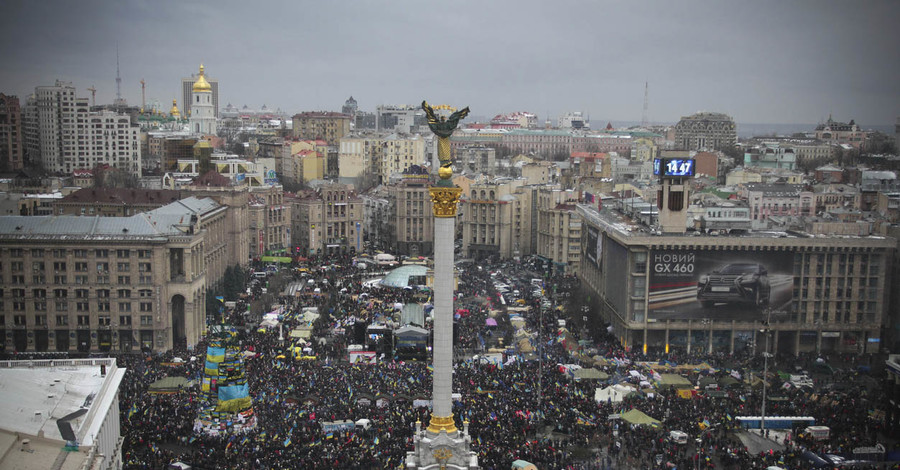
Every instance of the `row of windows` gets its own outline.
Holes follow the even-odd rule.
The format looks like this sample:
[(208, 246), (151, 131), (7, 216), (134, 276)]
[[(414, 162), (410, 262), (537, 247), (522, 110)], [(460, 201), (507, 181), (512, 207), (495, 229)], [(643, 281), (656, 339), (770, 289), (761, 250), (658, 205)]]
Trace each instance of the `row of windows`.
[[(75, 249), (71, 250), (63, 249), (56, 249), (48, 250), (41, 248), (33, 248), (28, 251), (32, 258), (44, 258), (48, 251), (54, 258), (66, 258), (70, 250), (74, 258), (88, 258), (89, 254), (93, 254), (95, 258), (109, 258), (111, 253), (118, 258), (130, 258), (132, 253), (135, 252), (138, 258), (150, 258), (152, 255), (152, 250), (144, 249), (133, 250), (127, 249), (118, 249), (114, 250), (106, 249), (95, 249), (91, 250), (85, 249)], [(19, 258), (24, 257), (26, 250), (21, 248), (9, 248), (9, 256), (12, 258)]]
[[(70, 311), (70, 303), (66, 300), (55, 300), (53, 303), (54, 311), (59, 312), (66, 312)], [(72, 303), (76, 312), (91, 312), (90, 303), (86, 300), (78, 301)], [(33, 310), (37, 312), (47, 311), (49, 303), (45, 300), (34, 300), (32, 303)], [(101, 312), (107, 312), (111, 311), (112, 302), (99, 300), (95, 304), (95, 310)], [(27, 303), (23, 300), (15, 300), (11, 303), (12, 311), (17, 312), (25, 312), (27, 308)], [(133, 306), (131, 302), (117, 302), (117, 312), (129, 312), (133, 311)], [(153, 301), (148, 302), (140, 302), (137, 309), (141, 312), (153, 312)], [(0, 299), (0, 311), (4, 311), (6, 307), (5, 302)]]
[[(55, 315), (55, 326), (68, 326), (71, 324), (69, 315)], [(26, 315), (12, 315), (13, 325), (21, 327), (28, 326)], [(75, 324), (78, 326), (91, 326), (90, 315), (77, 315)], [(49, 326), (47, 315), (34, 315), (34, 326)], [(99, 326), (111, 326), (111, 315), (98, 315), (96, 325)], [(132, 326), (132, 316), (128, 315), (118, 315), (118, 326)], [(141, 326), (153, 326), (153, 315), (139, 315), (139, 321)], [(0, 326), (6, 325), (5, 315), (0, 315)]]
[[(89, 298), (90, 292), (88, 289), (74, 289), (74, 298), (83, 299)], [(14, 288), (10, 290), (12, 298), (26, 298), (26, 289)], [(31, 291), (33, 298), (47, 298), (47, 289), (36, 288)], [(69, 289), (53, 289), (53, 297), (58, 298), (68, 298)], [(153, 289), (138, 289), (136, 297), (149, 298), (153, 297)], [(116, 292), (118, 298), (132, 298), (132, 289), (118, 289)], [(96, 292), (96, 297), (101, 298), (110, 298), (112, 291), (108, 289), (98, 289)], [(4, 289), (0, 288), (0, 298), (4, 298)]]
[[(112, 277), (108, 274), (108, 271), (100, 271), (93, 277), (96, 284), (111, 284)], [(48, 277), (43, 274), (34, 274), (31, 278), (31, 285), (43, 285), (48, 284)], [(55, 274), (52, 279), (52, 284), (61, 285), (65, 285), (69, 284), (69, 276), (66, 274)], [(87, 285), (91, 283), (88, 274), (75, 274), (73, 280), (75, 285)], [(10, 285), (27, 285), (25, 275), (19, 274), (14, 274), (10, 276)], [(131, 285), (133, 277), (129, 275), (119, 275), (114, 278), (117, 285)], [(153, 283), (153, 276), (149, 274), (142, 274), (137, 277), (138, 284), (143, 285), (149, 285)], [(2, 275), (0, 275), (0, 284), (4, 284), (4, 280)]]
[[(47, 264), (43, 261), (34, 261), (32, 264), (32, 273), (45, 272)], [(20, 273), (24, 271), (24, 262), (18, 261), (10, 262), (11, 272), (16, 273)], [(53, 271), (58, 272), (62, 272), (67, 271), (68, 264), (63, 261), (52, 262)], [(75, 262), (73, 267), (75, 272), (88, 272), (88, 262)], [(106, 262), (99, 262), (95, 264), (97, 272), (108, 272), (110, 263)], [(139, 272), (150, 272), (152, 268), (150, 262), (142, 262), (137, 264)], [(130, 271), (132, 266), (130, 262), (118, 262), (116, 265), (118, 271)], [(2, 270), (2, 263), (0, 263), (0, 270)]]

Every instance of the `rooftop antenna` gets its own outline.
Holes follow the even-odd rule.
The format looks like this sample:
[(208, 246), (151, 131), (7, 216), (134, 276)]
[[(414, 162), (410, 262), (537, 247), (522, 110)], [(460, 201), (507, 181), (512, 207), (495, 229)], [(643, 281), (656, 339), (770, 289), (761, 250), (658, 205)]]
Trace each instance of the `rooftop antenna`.
[(146, 106), (145, 93), (145, 83), (144, 79), (141, 79), (140, 82), (142, 90), (142, 101), (141, 112), (143, 115)]
[(121, 102), (121, 82), (119, 62), (119, 48), (117, 42), (117, 70), (116, 83), (117, 87), (116, 100), (117, 104)]
[(648, 127), (648, 83), (649, 82), (645, 81), (645, 88), (642, 117), (641, 126), (644, 128)]

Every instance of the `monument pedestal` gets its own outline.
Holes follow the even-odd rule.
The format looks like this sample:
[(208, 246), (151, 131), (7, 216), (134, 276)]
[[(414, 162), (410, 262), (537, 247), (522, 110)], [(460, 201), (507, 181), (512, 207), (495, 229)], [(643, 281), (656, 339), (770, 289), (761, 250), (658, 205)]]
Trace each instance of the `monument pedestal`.
[(407, 453), (406, 464), (406, 469), (427, 470), (479, 470), (477, 455), (470, 449), (471, 443), (471, 438), (468, 433), (468, 423), (466, 422), (462, 431), (457, 430), (450, 433), (443, 431), (436, 433), (421, 429), (421, 423), (417, 422), (415, 436), (415, 451)]

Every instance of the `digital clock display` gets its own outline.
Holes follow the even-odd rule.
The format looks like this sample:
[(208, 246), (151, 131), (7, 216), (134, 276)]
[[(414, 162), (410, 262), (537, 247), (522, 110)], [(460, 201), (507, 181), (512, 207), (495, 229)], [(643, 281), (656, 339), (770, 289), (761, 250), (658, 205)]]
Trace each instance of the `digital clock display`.
[(691, 159), (655, 159), (653, 165), (653, 174), (665, 177), (687, 177), (694, 176), (695, 172), (695, 162)]

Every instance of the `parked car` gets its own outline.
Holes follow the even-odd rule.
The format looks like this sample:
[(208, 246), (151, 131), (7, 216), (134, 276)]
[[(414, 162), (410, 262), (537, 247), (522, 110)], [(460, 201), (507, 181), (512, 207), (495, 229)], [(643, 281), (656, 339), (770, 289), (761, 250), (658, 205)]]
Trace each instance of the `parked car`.
[(768, 305), (771, 291), (767, 270), (763, 265), (754, 263), (730, 263), (712, 272), (702, 275), (699, 279), (697, 285), (697, 298), (705, 309), (718, 303), (748, 303), (760, 308)]

